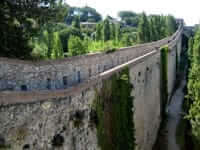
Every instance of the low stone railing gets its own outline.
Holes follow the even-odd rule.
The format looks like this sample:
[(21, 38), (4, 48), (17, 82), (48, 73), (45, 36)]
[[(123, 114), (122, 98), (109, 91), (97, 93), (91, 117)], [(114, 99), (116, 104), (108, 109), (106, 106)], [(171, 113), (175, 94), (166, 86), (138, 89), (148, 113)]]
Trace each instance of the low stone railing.
[(178, 30), (171, 37), (167, 37), (161, 40), (157, 41), (119, 49), (113, 52), (109, 53), (104, 52), (100, 53), (90, 54), (72, 57), (63, 59), (46, 61), (40, 61), (36, 62), (26, 61), (4, 58), (0, 58), (0, 91), (35, 91), (42, 90), (65, 89), (71, 87), (86, 81), (93, 77), (113, 68), (114, 68), (139, 57), (154, 51), (167, 44), (173, 46), (177, 41), (182, 32), (182, 26), (179, 26)]

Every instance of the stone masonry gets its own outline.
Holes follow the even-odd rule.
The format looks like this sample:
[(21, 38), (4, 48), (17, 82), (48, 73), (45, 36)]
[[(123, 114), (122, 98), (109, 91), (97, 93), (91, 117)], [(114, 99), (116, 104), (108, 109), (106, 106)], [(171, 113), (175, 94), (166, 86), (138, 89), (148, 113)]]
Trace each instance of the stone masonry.
[(127, 65), (130, 70), (130, 76), (133, 87), (132, 96), (134, 96), (134, 113), (133, 115), (135, 127), (135, 135), (137, 146), (137, 150), (150, 150), (155, 142), (161, 119), (161, 93), (160, 89), (161, 85), (160, 69), (160, 48), (165, 45), (169, 45), (170, 50), (168, 57), (168, 92), (171, 93), (176, 77), (176, 48), (180, 59), (182, 26), (180, 26), (176, 33), (172, 36), (156, 42), (126, 48), (118, 50), (112, 53), (100, 53), (74, 57), (61, 60), (38, 62), (29, 62), (0, 58), (0, 150), (2, 145), (4, 150), (100, 150), (97, 138), (97, 132), (93, 122), (92, 107), (95, 96), (95, 90), (101, 88), (103, 80), (109, 80), (112, 75), (121, 71)]

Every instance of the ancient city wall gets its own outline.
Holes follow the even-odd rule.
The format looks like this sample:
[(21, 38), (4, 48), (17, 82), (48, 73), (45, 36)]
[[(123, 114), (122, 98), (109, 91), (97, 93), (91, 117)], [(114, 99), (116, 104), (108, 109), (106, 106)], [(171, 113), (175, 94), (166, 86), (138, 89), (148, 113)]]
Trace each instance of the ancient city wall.
[[(136, 137), (138, 146), (138, 149), (148, 149), (150, 144), (154, 142), (156, 137), (156, 133), (159, 127), (160, 119), (160, 87), (160, 83), (158, 79), (160, 74), (159, 69), (159, 51), (154, 51), (145, 56), (117, 67), (112, 70), (103, 73), (97, 78), (90, 82), (82, 83), (82, 85), (78, 85), (72, 89), (60, 90), (57, 92), (40, 91), (36, 92), (5, 92), (1, 93), (1, 100), (0, 115), (0, 139), (4, 139), (6, 145), (11, 145), (16, 150), (20, 150), (24, 147), (28, 147), (31, 149), (60, 149), (51, 143), (56, 137), (61, 138), (65, 141), (62, 145), (62, 149), (76, 149), (80, 150), (91, 149), (99, 149), (96, 134), (96, 129), (92, 123), (91, 125), (91, 115), (92, 105), (95, 98), (95, 88), (101, 88), (102, 80), (109, 80), (110, 77), (128, 65), (130, 69), (131, 82), (134, 87), (132, 93), (134, 97), (135, 112), (134, 119), (136, 131)], [(158, 107), (158, 110), (153, 108)], [(152, 119), (155, 120), (152, 124)]]
[(48, 61), (33, 62), (25, 61), (13, 60), (4, 58), (0, 58), (0, 91), (18, 91), (22, 90), (26, 91), (41, 90), (58, 89), (62, 89), (67, 88), (85, 81), (93, 76), (97, 75), (100, 73), (131, 60), (154, 50), (154, 49), (158, 49), (162, 46), (168, 44), (176, 39), (181, 31), (181, 28), (172, 36), (159, 41), (120, 49), (110, 53), (105, 53), (107, 52), (101, 53), (91, 54), (58, 60)]
[[(0, 90), (15, 90), (20, 91), (23, 85), (27, 86), (27, 90), (34, 90), (57, 89), (61, 89), (69, 87), (74, 85), (100, 73), (110, 69), (116, 66), (124, 63), (148, 52), (152, 51), (153, 47), (145, 46), (144, 48), (140, 47), (128, 48), (117, 51), (113, 53), (107, 54), (103, 53), (93, 54), (85, 56), (79, 56), (64, 60), (49, 62), (41, 62), (32, 64), (20, 63), (22, 64), (12, 63), (7, 63), (7, 61), (0, 61), (1, 68), (0, 79)], [(64, 85), (63, 80), (66, 80), (65, 83)]]
[[(0, 58), (0, 89), (2, 90), (0, 93), (0, 145), (4, 145), (7, 149), (14, 150), (30, 149), (33, 150), (87, 150), (96, 150), (100, 149), (98, 145), (97, 131), (92, 121), (92, 106), (94, 102), (96, 89), (101, 89), (103, 81), (108, 80), (115, 74), (121, 71), (124, 67), (128, 66), (130, 71), (129, 73), (132, 85), (133, 85), (132, 96), (134, 96), (134, 109), (133, 118), (135, 126), (135, 134), (137, 150), (150, 150), (155, 142), (161, 119), (161, 79), (160, 46), (169, 45), (170, 50), (168, 54), (168, 93), (172, 91), (176, 75), (176, 48), (181, 51), (180, 41), (182, 28), (180, 28), (173, 36), (157, 42), (141, 45), (120, 50), (109, 54), (101, 53), (84, 56), (80, 56), (62, 60), (40, 62), (36, 63), (13, 60), (8, 60), (4, 58)], [(65, 86), (62, 80), (65, 76), (69, 77)], [(22, 85), (27, 85), (27, 91), (21, 91)], [(47, 79), (50, 79), (50, 87), (47, 86)]]
[(135, 133), (137, 148), (137, 150), (148, 150), (152, 149), (152, 147), (156, 139), (161, 119), (161, 111), (160, 104), (161, 106), (160, 99), (161, 98), (160, 91), (160, 54), (159, 52), (137, 65), (131, 68), (130, 69), (130, 74), (132, 83), (134, 87), (133, 92), (134, 98), (134, 106), (135, 110), (134, 113)]
[(169, 45), (168, 60), (168, 93), (169, 97), (167, 98), (171, 98), (172, 93), (174, 89), (176, 78), (176, 73), (178, 68), (175, 67), (177, 67), (176, 63), (180, 63), (181, 56), (182, 44), (182, 36), (179, 37), (179, 38), (174, 41), (174, 42)]

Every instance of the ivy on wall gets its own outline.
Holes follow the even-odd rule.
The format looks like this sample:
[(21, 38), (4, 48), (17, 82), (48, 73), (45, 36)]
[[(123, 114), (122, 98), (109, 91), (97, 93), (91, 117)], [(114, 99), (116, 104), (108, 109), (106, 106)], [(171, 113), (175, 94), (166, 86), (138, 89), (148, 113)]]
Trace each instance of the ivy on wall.
[(176, 73), (178, 73), (179, 65), (178, 52), (178, 48), (176, 46)]
[(190, 144), (193, 150), (199, 150), (200, 148), (200, 28), (197, 28), (194, 38), (191, 38), (189, 41), (189, 48), (188, 52), (189, 56), (189, 69), (187, 87), (187, 101), (185, 102), (186, 104), (186, 111), (187, 115), (184, 117), (189, 120), (190, 124), (190, 127), (191, 131), (189, 131), (190, 135), (190, 139), (193, 139), (189, 142), (192, 144)]
[(162, 108), (162, 114), (165, 115), (165, 110), (168, 100), (168, 53), (169, 49), (168, 46), (165, 46), (161, 48), (161, 92)]
[(94, 107), (97, 116), (96, 121), (98, 143), (102, 150), (134, 150), (135, 148), (134, 128), (133, 115), (133, 98), (131, 95), (132, 88), (132, 84), (130, 83), (129, 70), (130, 69), (126, 68), (117, 75), (116, 74), (111, 77), (111, 79), (103, 81), (103, 84), (100, 92), (96, 91), (96, 97)]
[[(175, 85), (173, 91), (174, 92), (175, 92), (177, 88), (178, 88), (180, 84), (182, 79), (181, 80), (181, 75), (182, 73), (180, 69), (179, 59), (178, 52), (178, 48), (177, 45), (175, 49), (176, 53), (176, 78)], [(173, 93), (172, 94), (173, 96)]]

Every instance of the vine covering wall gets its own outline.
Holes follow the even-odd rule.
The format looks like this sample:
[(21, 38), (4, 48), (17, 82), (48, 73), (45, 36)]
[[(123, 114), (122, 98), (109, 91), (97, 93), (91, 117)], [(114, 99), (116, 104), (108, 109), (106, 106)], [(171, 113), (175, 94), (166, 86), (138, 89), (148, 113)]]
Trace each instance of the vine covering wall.
[[(166, 95), (168, 96), (167, 90), (171, 91), (171, 87), (174, 77), (175, 60), (176, 61), (173, 49), (169, 54), (166, 49), (161, 52), (163, 62), (160, 61), (161, 57), (159, 49), (158, 49), (149, 54), (133, 60), (127, 64), (121, 65), (110, 70), (100, 74), (100, 78), (93, 78), (88, 82), (84, 82), (88, 77), (82, 78), (85, 75), (93, 77), (96, 72), (94, 69), (98, 70), (98, 67), (88, 67), (88, 65), (97, 63), (91, 63), (102, 60), (87, 56), (92, 61), (86, 61), (88, 70), (84, 67), (77, 67), (78, 64), (71, 66), (71, 72), (74, 72), (76, 79), (82, 83), (68, 89), (67, 87), (73, 85), (69, 82), (72, 78), (68, 78), (69, 69), (65, 69), (66, 64), (73, 65), (66, 62), (64, 63), (56, 62), (55, 66), (66, 71), (53, 78), (54, 73), (49, 76), (45, 73), (44, 85), (50, 81), (58, 83), (57, 78), (62, 81), (59, 85), (66, 85), (66, 90), (53, 90), (55, 85), (51, 84), (52, 89), (48, 91), (4, 92), (1, 93), (1, 102), (4, 106), (0, 108), (0, 120), (1, 124), (0, 133), (0, 141), (2, 138), (7, 146), (7, 143), (11, 143), (13, 150), (18, 146), (10, 137), (21, 131), (21, 127), (25, 127), (28, 133), (20, 145), (20, 149), (29, 145), (31, 149), (35, 146), (39, 149), (45, 149), (45, 143), (51, 148), (60, 145), (64, 149), (98, 149), (99, 146), (102, 150), (119, 150), (123, 149), (128, 150), (133, 150), (137, 146), (137, 150), (149, 150), (155, 142), (161, 119), (160, 110), (161, 106), (160, 101), (161, 95), (160, 86), (162, 81), (164, 94), (166, 99), (165, 104), (167, 100)], [(100, 56), (107, 59), (111, 58), (111, 54), (116, 52)], [(33, 74), (33, 77), (38, 79), (39, 83), (42, 79), (37, 78), (39, 74)], [(45, 66), (35, 65), (42, 70), (49, 65)], [(82, 74), (81, 69), (89, 72), (91, 73)], [(57, 144), (57, 138), (61, 140), (61, 144)], [(19, 65), (20, 70), (24, 69), (23, 65)], [(6, 67), (6, 62), (0, 65)], [(16, 63), (10, 63), (14, 68)], [(117, 61), (116, 57), (112, 57), (112, 59)], [(34, 139), (39, 139), (36, 144)], [(3, 72), (7, 72), (7, 69), (3, 69)], [(10, 74), (12, 77), (13, 73), (11, 70)], [(161, 79), (161, 72), (164, 76)], [(27, 90), (30, 90), (27, 83)], [(105, 60), (104, 64), (109, 64)], [(72, 70), (74, 66), (77, 70)], [(167, 82), (167, 77), (169, 77), (169, 82)], [(16, 129), (10, 133), (11, 129)], [(120, 52), (124, 54), (124, 51), (117, 51)], [(169, 56), (169, 65), (167, 62)], [(27, 79), (28, 83), (32, 81)], [(141, 50), (140, 46), (137, 51)], [(129, 69), (124, 66), (129, 66)], [(81, 61), (76, 63), (83, 63)], [(106, 70), (110, 68), (105, 67)], [(51, 142), (46, 143), (47, 140)], [(20, 85), (25, 83), (21, 82)], [(167, 69), (169, 72), (167, 75)]]
[(194, 150), (200, 149), (200, 125), (200, 75), (199, 77), (200, 71), (200, 28), (198, 28), (195, 34), (194, 39), (192, 37), (189, 41), (189, 48), (188, 52), (189, 56), (189, 69), (187, 87), (187, 92), (186, 110), (187, 114), (186, 117), (190, 123), (191, 129), (190, 134), (191, 132), (192, 138), (191, 136), (193, 147)]
[(169, 50), (168, 46), (165, 46), (161, 48), (161, 94), (162, 98), (161, 96), (162, 104), (162, 112), (163, 116), (165, 114), (165, 110), (168, 100), (168, 50)]
[(94, 108), (97, 114), (97, 120), (96, 124), (97, 130), (98, 143), (102, 150), (120, 150), (124, 149), (129, 150), (134, 150), (135, 146), (134, 132), (133, 111), (133, 99), (134, 99), (131, 95), (132, 88), (132, 84), (130, 83), (129, 70), (130, 69), (126, 68), (117, 75), (116, 74), (111, 77), (111, 80), (107, 80), (103, 81), (103, 84), (101, 90), (96, 92), (96, 98), (94, 106)]

